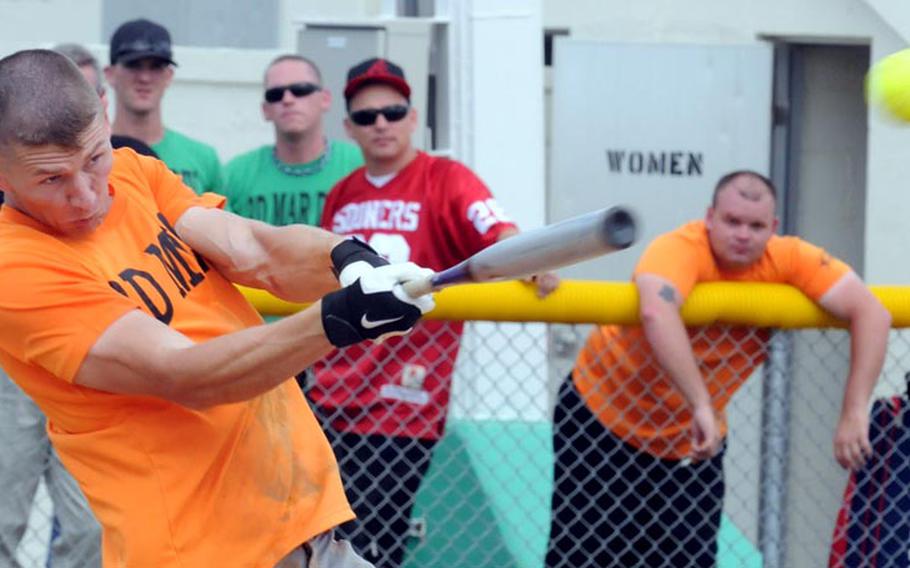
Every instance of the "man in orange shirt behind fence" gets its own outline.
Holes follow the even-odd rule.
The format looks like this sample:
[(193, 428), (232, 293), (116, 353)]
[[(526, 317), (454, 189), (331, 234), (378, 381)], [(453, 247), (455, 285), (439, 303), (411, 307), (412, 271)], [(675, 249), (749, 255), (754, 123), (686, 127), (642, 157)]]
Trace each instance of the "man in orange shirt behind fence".
[(775, 282), (793, 285), (831, 314), (850, 323), (852, 360), (834, 444), (836, 458), (843, 467), (860, 467), (871, 451), (868, 436), (868, 402), (884, 361), (891, 316), (849, 267), (817, 247), (799, 239), (774, 235), (778, 222), (775, 216), (776, 191), (770, 180), (752, 171), (735, 171), (723, 177), (715, 187), (713, 201), (704, 220), (692, 222), (656, 238), (641, 256), (633, 277), (640, 299), (640, 327), (603, 326), (594, 330), (579, 355), (571, 377), (562, 385), (554, 417), (555, 471), (551, 531), (546, 563), (549, 568), (595, 568), (637, 566), (678, 568), (715, 566), (724, 491), (722, 449), (726, 426), (723, 419), (724, 407), (738, 388), (764, 360), (768, 331), (726, 327), (687, 331), (678, 311), (695, 285), (703, 281)]
[[(47, 416), (49, 436), (63, 463), (77, 480), (101, 525), (104, 567), (236, 566), (264, 568), (311, 565), (365, 568), (370, 565), (332, 535), (333, 527), (352, 518), (331, 448), (292, 377), (336, 347), (407, 332), (433, 304), (430, 297), (409, 298), (400, 282), (432, 273), (413, 264), (390, 264), (365, 245), (302, 224), (276, 227), (221, 211), (225, 198), (209, 193), (197, 195), (161, 162), (125, 149), (111, 151), (110, 130), (99, 98), (72, 62), (52, 51), (29, 50), (0, 59), (0, 185), (6, 196), (0, 219), (0, 364)], [(314, 302), (308, 309), (267, 325), (231, 283), (260, 287), (288, 300)]]

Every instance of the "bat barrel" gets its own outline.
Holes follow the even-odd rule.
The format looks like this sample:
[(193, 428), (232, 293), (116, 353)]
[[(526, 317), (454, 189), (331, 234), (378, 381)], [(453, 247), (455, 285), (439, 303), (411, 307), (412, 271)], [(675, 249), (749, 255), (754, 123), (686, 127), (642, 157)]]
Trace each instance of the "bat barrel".
[(625, 249), (634, 243), (637, 232), (637, 223), (635, 217), (627, 208), (614, 207), (575, 217), (547, 226), (529, 231), (497, 243), (474, 256), (469, 262), (470, 273), (475, 281), (522, 277), (559, 268), (595, 257)]
[(598, 256), (625, 249), (634, 244), (637, 234), (637, 220), (630, 210), (622, 207), (613, 207), (568, 219), (558, 223), (522, 233), (494, 244), (455, 266), (436, 274), (432, 278), (403, 284), (405, 291), (413, 297), (449, 285), (467, 282), (480, 282), (508, 278), (519, 278), (553, 270)]

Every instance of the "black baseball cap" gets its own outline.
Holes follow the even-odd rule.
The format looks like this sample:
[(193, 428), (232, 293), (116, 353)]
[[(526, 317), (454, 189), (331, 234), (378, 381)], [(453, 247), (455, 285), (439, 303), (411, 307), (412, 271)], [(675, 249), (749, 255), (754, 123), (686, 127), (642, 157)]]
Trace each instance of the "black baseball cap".
[(114, 33), (110, 42), (110, 61), (111, 65), (133, 61), (145, 58), (154, 58), (166, 61), (170, 64), (177, 65), (172, 56), (171, 39), (168, 30), (159, 24), (146, 19), (138, 19), (123, 23)]
[(362, 88), (371, 84), (384, 84), (388, 85), (396, 90), (409, 100), (410, 99), (411, 89), (405, 78), (404, 72), (401, 67), (385, 59), (379, 58), (370, 58), (350, 68), (347, 75), (347, 81), (344, 91), (344, 96), (347, 102)]

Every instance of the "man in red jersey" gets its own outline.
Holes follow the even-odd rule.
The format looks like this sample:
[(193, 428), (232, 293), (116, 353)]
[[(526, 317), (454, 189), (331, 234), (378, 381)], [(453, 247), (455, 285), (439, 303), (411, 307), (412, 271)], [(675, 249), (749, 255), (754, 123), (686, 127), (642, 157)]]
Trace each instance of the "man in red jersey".
[[(404, 554), (410, 513), (418, 487), (429, 465), (432, 449), (442, 435), (462, 323), (433, 321), (417, 326), (411, 336), (336, 353), (316, 365), (309, 395), (322, 416), (339, 460), (346, 491), (360, 521), (344, 528), (355, 548), (379, 568), (398, 567)], [(344, 93), (348, 114), (344, 126), (363, 151), (365, 165), (338, 183), (328, 195), (320, 225), (338, 234), (357, 236), (392, 262), (411, 261), (439, 271), (518, 231), (500, 208), (483, 182), (465, 166), (452, 160), (427, 155), (413, 147), (411, 137), (418, 124), (417, 112), (410, 104), (410, 88), (400, 67), (384, 59), (370, 59), (350, 68)], [(541, 297), (555, 289), (558, 279), (550, 273), (536, 278)]]

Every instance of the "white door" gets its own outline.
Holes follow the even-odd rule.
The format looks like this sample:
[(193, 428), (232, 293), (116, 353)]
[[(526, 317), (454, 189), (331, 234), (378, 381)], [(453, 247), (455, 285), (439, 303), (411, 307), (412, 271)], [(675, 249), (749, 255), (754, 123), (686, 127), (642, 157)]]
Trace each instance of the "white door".
[(565, 270), (566, 277), (602, 280), (627, 280), (643, 247), (651, 238), (686, 221), (703, 216), (717, 178), (730, 170), (746, 168), (769, 174), (773, 55), (771, 46), (762, 44), (729, 46), (616, 44), (599, 41), (557, 38), (555, 50), (552, 104), (551, 164), (548, 197), (548, 223), (606, 206), (625, 203), (637, 211), (642, 227), (639, 243), (629, 251), (606, 257)]

